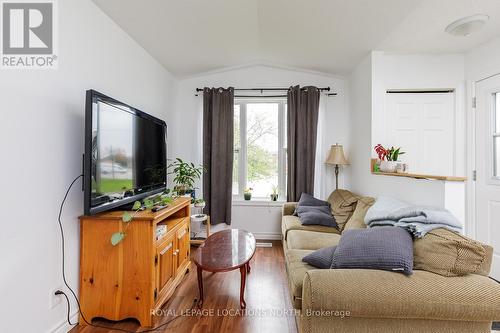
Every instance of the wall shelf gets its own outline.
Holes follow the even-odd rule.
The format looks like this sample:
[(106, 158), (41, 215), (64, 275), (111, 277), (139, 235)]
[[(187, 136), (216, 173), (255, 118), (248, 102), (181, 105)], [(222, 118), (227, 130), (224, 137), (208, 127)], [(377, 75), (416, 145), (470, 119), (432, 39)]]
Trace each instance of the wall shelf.
[(402, 177), (418, 179), (436, 180), (447, 181), (452, 181), (463, 182), (467, 181), (467, 177), (447, 176), (426, 175), (422, 174), (402, 173), (396, 173), (378, 172), (372, 171), (371, 173), (375, 175), (389, 176)]

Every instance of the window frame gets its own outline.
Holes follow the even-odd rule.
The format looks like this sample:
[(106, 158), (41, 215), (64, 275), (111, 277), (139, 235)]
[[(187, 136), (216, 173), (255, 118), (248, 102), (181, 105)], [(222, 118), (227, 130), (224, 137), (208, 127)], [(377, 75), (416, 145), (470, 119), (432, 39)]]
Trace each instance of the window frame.
[[(286, 181), (287, 174), (286, 170), (287, 144), (285, 129), (286, 129), (286, 118), (287, 102), (286, 98), (235, 98), (234, 105), (239, 105), (240, 147), (235, 147), (233, 154), (238, 154), (238, 193), (233, 195), (233, 201), (239, 201), (244, 200), (244, 190), (248, 187), (247, 182), (247, 106), (249, 104), (278, 104), (278, 201), (286, 201)], [(261, 202), (266, 199), (270, 200), (270, 197), (253, 197), (251, 198)]]

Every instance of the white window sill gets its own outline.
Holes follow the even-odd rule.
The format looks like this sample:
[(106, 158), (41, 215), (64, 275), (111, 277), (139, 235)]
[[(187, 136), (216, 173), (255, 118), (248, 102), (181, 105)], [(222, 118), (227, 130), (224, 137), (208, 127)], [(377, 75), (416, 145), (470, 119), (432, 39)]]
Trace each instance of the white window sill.
[(232, 202), (232, 206), (246, 206), (267, 207), (282, 207), (285, 202), (284, 200), (272, 201), (268, 199), (257, 199), (247, 200), (237, 199), (233, 199)]

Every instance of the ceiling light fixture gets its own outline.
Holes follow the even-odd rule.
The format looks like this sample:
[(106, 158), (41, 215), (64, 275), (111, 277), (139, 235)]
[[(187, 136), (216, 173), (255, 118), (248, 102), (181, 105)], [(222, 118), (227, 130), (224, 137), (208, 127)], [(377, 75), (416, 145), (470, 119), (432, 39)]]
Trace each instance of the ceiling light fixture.
[(457, 36), (467, 36), (476, 31), (480, 30), (484, 25), (489, 18), (489, 15), (479, 14), (475, 14), (477, 15), (468, 16), (457, 20), (453, 22), (446, 27), (445, 31), (452, 35)]

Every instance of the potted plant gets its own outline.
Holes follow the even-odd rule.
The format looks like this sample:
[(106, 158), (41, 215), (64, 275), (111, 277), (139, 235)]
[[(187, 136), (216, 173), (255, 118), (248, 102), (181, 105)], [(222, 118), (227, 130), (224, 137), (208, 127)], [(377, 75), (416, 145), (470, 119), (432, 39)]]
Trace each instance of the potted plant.
[(143, 201), (135, 201), (130, 211), (126, 211), (122, 214), (121, 218), (125, 225), (123, 231), (119, 231), (112, 234), (110, 241), (113, 246), (118, 245), (125, 238), (127, 234), (126, 232), (134, 218), (139, 212), (145, 209), (150, 209), (156, 206), (164, 206), (168, 205), (172, 203), (176, 197), (170, 194), (170, 189), (166, 189), (163, 193), (159, 194), (143, 199)]
[(278, 197), (278, 187), (275, 185), (272, 186), (272, 191), (273, 191), (270, 196), (272, 201), (277, 201)]
[(205, 199), (198, 198), (200, 199), (195, 199), (194, 204), (195, 207), (200, 208), (204, 208), (206, 205), (205, 201), (203, 200)]
[(390, 149), (384, 148), (381, 144), (377, 144), (374, 149), (379, 157), (380, 163), (379, 169), (383, 172), (393, 173), (397, 171), (396, 170), (398, 163), (399, 156), (406, 153), (401, 151), (401, 147), (395, 149), (392, 145)]
[(253, 189), (252, 188), (248, 188), (244, 190), (244, 199), (248, 201), (249, 200), (251, 200), (252, 193)]
[(175, 175), (173, 181), (175, 184), (174, 190), (176, 191), (178, 195), (185, 195), (189, 191), (194, 190), (194, 184), (196, 180), (200, 178), (204, 170), (204, 166), (196, 166), (192, 163), (186, 162), (179, 158), (176, 158), (167, 168), (173, 168), (172, 172), (168, 173)]

